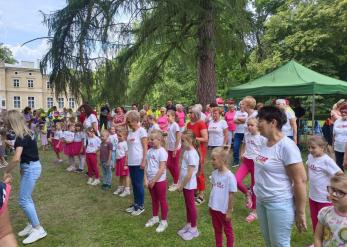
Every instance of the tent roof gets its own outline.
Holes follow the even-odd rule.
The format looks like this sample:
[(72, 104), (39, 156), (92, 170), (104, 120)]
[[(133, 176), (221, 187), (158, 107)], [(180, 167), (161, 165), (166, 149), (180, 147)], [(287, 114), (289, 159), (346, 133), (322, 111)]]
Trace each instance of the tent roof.
[(325, 94), (347, 94), (347, 82), (329, 77), (313, 71), (292, 60), (281, 67), (268, 74), (247, 83), (231, 88), (228, 94), (232, 97), (239, 98), (247, 95), (258, 96), (274, 96), (279, 95), (284, 96), (288, 95), (297, 96), (318, 94), (316, 95)]

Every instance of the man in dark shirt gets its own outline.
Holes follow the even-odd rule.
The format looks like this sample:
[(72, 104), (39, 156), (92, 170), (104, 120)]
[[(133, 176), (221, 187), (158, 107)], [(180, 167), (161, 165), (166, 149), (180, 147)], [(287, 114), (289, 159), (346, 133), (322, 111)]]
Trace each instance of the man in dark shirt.
[(299, 148), (301, 148), (300, 143), (300, 135), (304, 134), (303, 133), (302, 119), (305, 114), (305, 110), (301, 105), (300, 101), (298, 100), (296, 101), (295, 101), (293, 110), (295, 114), (296, 118), (296, 122), (298, 130), (297, 133), (297, 141)]
[(168, 100), (167, 102), (166, 109), (167, 111), (170, 110), (176, 111), (176, 107), (173, 105), (172, 100)]
[(107, 129), (107, 118), (110, 112), (110, 110), (107, 104), (102, 107), (101, 106), (100, 115), (100, 131), (104, 125), (104, 129)]

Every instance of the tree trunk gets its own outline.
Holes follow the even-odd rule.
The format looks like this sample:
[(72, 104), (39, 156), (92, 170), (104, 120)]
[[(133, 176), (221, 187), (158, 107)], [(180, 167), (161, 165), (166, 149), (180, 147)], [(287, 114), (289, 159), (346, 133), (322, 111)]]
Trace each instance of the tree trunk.
[(201, 17), (201, 25), (198, 32), (198, 43), (197, 52), (198, 56), (197, 63), (197, 74), (198, 72), (197, 80), (197, 99), (199, 103), (203, 105), (203, 107), (210, 103), (215, 102), (216, 96), (216, 87), (215, 64), (215, 53), (214, 34), (213, 13), (212, 0), (201, 0), (201, 5), (203, 9)]

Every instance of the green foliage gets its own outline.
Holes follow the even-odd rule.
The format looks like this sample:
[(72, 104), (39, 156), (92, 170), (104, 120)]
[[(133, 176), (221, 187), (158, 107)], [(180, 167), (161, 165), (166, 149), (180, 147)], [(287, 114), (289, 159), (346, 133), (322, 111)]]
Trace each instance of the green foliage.
[(13, 55), (11, 51), (8, 47), (4, 46), (3, 43), (0, 43), (0, 61), (2, 61), (6, 63), (13, 64), (17, 62), (13, 57)]

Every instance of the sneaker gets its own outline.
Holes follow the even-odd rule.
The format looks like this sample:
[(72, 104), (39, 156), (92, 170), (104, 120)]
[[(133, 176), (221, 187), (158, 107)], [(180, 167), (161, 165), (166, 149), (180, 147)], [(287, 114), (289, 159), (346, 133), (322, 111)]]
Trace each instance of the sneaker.
[(139, 216), (141, 214), (145, 211), (144, 207), (139, 207), (130, 214), (134, 216)]
[(42, 228), (44, 227), (41, 227), (37, 229), (35, 228), (33, 228), (31, 233), (30, 234), (27, 238), (23, 240), (23, 244), (30, 244), (35, 242), (47, 236), (47, 232)]
[(178, 189), (178, 185), (176, 184), (172, 184), (171, 187), (170, 185), (168, 190), (171, 192), (173, 192), (177, 190)]
[(84, 170), (79, 168), (73, 171), (77, 173), (82, 173), (83, 171)]
[(100, 180), (99, 179), (95, 179), (91, 184), (92, 186), (96, 186), (96, 185), (100, 184)]
[(87, 182), (88, 185), (92, 185), (94, 181), (93, 178), (89, 178)]
[(64, 161), (61, 159), (60, 159), (56, 162), (61, 163)]
[(160, 221), (159, 225), (156, 229), (157, 234), (158, 233), (162, 233), (161, 232), (165, 231), (168, 226), (168, 224), (166, 220), (161, 220), (163, 221)]
[(192, 225), (188, 224), (186, 225), (181, 229), (177, 232), (178, 235), (182, 237), (183, 233), (184, 233), (192, 227), (190, 226)]
[(199, 236), (199, 232), (196, 228), (196, 230), (194, 230), (191, 228), (190, 228), (184, 233), (183, 233), (181, 237), (183, 238), (181, 239), (188, 241)]
[(239, 165), (238, 163), (234, 163), (231, 167), (235, 168), (240, 166)]
[(131, 213), (135, 211), (135, 205), (130, 205), (132, 206), (128, 207), (125, 211), (129, 213)]
[(123, 197), (125, 197), (131, 194), (130, 191), (131, 190), (126, 189), (118, 196)]
[(117, 195), (123, 192), (123, 187), (119, 186), (116, 191), (113, 192), (114, 195)]
[(200, 205), (204, 203), (205, 201), (205, 199), (203, 197), (199, 196), (195, 199), (195, 205)]
[(27, 236), (32, 232), (33, 228), (31, 224), (29, 223), (23, 230), (18, 233), (18, 236), (21, 237)]
[(72, 172), (76, 170), (75, 166), (71, 166), (73, 165), (69, 166), (66, 170), (69, 172)]
[(150, 219), (149, 219), (145, 225), (146, 228), (151, 227), (158, 223), (159, 223), (159, 218), (158, 216), (154, 216)]

